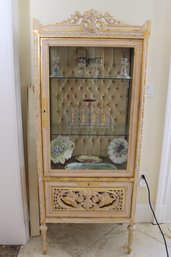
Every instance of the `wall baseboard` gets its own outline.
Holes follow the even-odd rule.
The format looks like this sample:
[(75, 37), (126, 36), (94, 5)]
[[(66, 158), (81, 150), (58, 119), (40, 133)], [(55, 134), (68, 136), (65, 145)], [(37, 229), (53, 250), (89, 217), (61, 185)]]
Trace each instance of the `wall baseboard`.
[(157, 217), (159, 223), (165, 223), (165, 205), (159, 205), (161, 206), (157, 206), (155, 210), (155, 213)]
[(139, 223), (144, 222), (152, 222), (153, 220), (153, 216), (151, 210), (149, 206), (149, 204), (137, 204), (136, 209), (135, 221)]
[(167, 206), (166, 204), (162, 204), (164, 205), (157, 206), (155, 212), (159, 223), (171, 223), (170, 216), (167, 212)]

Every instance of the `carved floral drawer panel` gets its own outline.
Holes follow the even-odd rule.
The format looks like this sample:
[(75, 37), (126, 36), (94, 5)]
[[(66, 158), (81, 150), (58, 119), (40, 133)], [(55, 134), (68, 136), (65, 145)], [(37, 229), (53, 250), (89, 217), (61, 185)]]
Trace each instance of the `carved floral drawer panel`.
[(81, 187), (76, 185), (77, 183), (73, 182), (67, 183), (69, 182), (46, 182), (46, 212), (48, 217), (97, 217), (130, 217), (130, 210), (132, 191), (132, 183), (128, 182), (118, 183), (106, 183), (101, 182), (95, 183), (96, 187), (92, 187), (93, 183), (87, 183), (87, 186)]

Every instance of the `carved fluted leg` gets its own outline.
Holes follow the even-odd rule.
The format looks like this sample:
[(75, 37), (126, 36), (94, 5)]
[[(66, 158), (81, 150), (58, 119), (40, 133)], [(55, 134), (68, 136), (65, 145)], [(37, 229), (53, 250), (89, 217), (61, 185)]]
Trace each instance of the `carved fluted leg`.
[(43, 254), (47, 254), (47, 238), (46, 240), (47, 236), (47, 228), (46, 224), (42, 224), (40, 227), (41, 234), (42, 238), (42, 245), (43, 243), (42, 248), (42, 252)]
[(129, 225), (128, 226), (128, 240), (127, 253), (130, 254), (132, 250), (132, 244), (133, 238), (133, 234), (136, 228), (135, 224), (131, 224)]

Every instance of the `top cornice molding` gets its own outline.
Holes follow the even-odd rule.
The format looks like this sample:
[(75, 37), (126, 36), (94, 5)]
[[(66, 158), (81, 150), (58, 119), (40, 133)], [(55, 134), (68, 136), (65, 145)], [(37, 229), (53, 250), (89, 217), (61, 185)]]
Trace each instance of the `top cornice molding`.
[(78, 36), (82, 37), (87, 36), (98, 36), (103, 37), (110, 36), (108, 37), (118, 36), (119, 38), (123, 36), (132, 38), (135, 37), (139, 38), (143, 38), (145, 34), (150, 33), (150, 28), (151, 22), (147, 21), (143, 26), (134, 26), (128, 25), (119, 20), (114, 18), (107, 12), (103, 13), (93, 9), (86, 11), (82, 14), (78, 11), (77, 11), (69, 18), (61, 22), (54, 24), (49, 25), (45, 25), (41, 24), (37, 19), (33, 19), (33, 31), (41, 36), (60, 36), (58, 37), (67, 36), (71, 37)]

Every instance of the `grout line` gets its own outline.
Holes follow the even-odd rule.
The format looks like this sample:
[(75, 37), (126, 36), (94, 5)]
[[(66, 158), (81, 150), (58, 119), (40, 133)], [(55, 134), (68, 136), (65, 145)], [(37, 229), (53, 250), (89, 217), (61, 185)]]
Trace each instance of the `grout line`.
[(113, 227), (102, 236), (98, 238), (90, 244), (87, 248), (83, 250), (79, 253), (74, 256), (74, 257), (78, 257), (89, 249), (97, 242), (102, 239), (111, 232), (115, 229), (118, 228), (119, 225), (115, 226), (117, 225), (113, 225), (116, 227)]
[[(149, 237), (159, 242), (164, 245), (164, 242), (163, 241), (159, 239), (154, 236), (150, 235), (149, 234), (142, 231), (138, 229), (135, 230), (147, 236), (148, 237)], [(167, 244), (170, 249), (171, 247), (171, 245), (168, 244), (168, 241)]]

